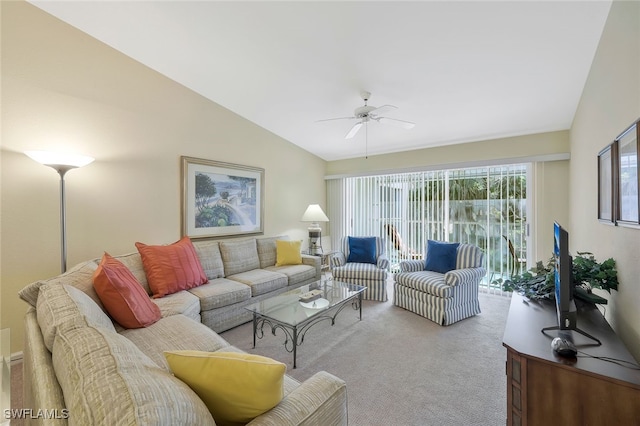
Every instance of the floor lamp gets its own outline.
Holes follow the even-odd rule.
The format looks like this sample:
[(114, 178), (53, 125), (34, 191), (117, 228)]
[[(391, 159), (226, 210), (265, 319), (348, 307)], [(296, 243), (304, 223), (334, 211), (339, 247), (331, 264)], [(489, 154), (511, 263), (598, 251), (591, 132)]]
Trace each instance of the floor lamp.
[(60, 177), (60, 217), (61, 239), (61, 271), (66, 273), (67, 265), (66, 218), (65, 184), (64, 177), (67, 172), (72, 169), (82, 167), (94, 161), (94, 158), (86, 156), (42, 151), (28, 151), (24, 153), (34, 160), (44, 165), (51, 167), (59, 173)]
[(321, 233), (321, 228), (319, 222), (326, 222), (330, 221), (318, 204), (310, 204), (303, 215), (301, 221), (306, 222), (311, 222), (311, 224), (308, 228), (309, 234), (309, 254), (313, 255), (322, 254)]

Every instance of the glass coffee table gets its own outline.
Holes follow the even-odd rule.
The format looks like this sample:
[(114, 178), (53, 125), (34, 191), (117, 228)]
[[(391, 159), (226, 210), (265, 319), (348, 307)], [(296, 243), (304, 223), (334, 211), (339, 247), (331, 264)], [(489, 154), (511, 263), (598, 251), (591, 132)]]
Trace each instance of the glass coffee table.
[[(276, 330), (281, 329), (285, 334), (285, 340), (284, 345), (286, 350), (293, 353), (293, 368), (296, 368), (297, 347), (303, 343), (305, 335), (312, 326), (324, 320), (330, 320), (333, 327), (337, 315), (347, 306), (351, 305), (353, 309), (359, 311), (359, 319), (362, 320), (362, 294), (367, 287), (335, 281), (329, 280), (315, 282), (250, 305), (245, 308), (253, 313), (253, 347), (256, 348), (256, 340), (264, 337), (264, 326), (270, 327), (272, 334), (276, 336)], [(303, 302), (299, 299), (302, 295), (316, 289), (320, 290), (321, 297), (309, 302)]]

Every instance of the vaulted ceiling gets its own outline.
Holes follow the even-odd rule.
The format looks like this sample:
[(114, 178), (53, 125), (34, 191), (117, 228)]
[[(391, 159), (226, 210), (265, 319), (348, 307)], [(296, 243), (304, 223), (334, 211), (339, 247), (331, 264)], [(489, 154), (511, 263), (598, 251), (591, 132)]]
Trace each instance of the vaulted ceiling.
[[(31, 3), (151, 68), (327, 161), (473, 141), (566, 129), (570, 128), (610, 6), (610, 1), (348, 1), (340, 2), (316, 1), (247, 2), (193, 1), (33, 1)], [(355, 108), (363, 106), (362, 91), (371, 92), (370, 106), (394, 105), (385, 116), (416, 123), (411, 130), (371, 121), (349, 140), (344, 137), (357, 120), (316, 121), (324, 119), (353, 116)]]

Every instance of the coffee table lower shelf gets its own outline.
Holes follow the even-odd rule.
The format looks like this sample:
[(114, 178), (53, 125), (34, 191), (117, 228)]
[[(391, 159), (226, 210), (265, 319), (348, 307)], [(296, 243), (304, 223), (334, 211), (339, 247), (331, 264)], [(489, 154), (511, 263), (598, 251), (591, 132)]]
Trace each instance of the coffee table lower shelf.
[[(304, 308), (304, 304), (297, 300), (302, 291), (294, 291), (291, 295), (292, 299), (287, 302), (280, 304), (281, 308), (293, 308), (298, 303), (301, 309), (305, 309), (309, 317), (301, 321), (294, 321), (280, 320), (274, 310), (262, 312), (256, 306), (248, 308), (253, 314), (253, 348), (255, 348), (257, 339), (262, 339), (265, 335), (264, 328), (271, 329), (271, 334), (275, 336), (278, 329), (283, 330), (285, 337), (284, 346), (287, 351), (293, 354), (293, 368), (297, 368), (297, 349), (304, 341), (305, 336), (311, 327), (325, 320), (331, 321), (331, 326), (335, 325), (335, 320), (338, 314), (346, 307), (350, 305), (353, 309), (358, 311), (359, 320), (362, 321), (362, 294), (365, 288), (360, 286), (334, 282), (330, 284), (326, 283), (323, 285), (339, 285), (346, 286), (350, 290), (345, 298), (344, 293), (337, 302), (333, 300), (329, 302), (325, 308), (318, 309), (316, 314), (311, 308)], [(319, 284), (321, 289), (323, 284)]]

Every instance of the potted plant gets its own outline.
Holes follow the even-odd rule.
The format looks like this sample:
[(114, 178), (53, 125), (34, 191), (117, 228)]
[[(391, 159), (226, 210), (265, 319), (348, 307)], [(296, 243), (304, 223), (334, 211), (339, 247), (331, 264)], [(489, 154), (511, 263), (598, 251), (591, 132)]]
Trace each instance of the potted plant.
[[(513, 276), (501, 282), (503, 290), (519, 293), (532, 300), (555, 300), (555, 260), (552, 256), (545, 265), (541, 260), (537, 262), (536, 266), (523, 274)], [(590, 288), (597, 288), (605, 290), (609, 293), (618, 288), (618, 280), (615, 260), (610, 258), (599, 264), (591, 252), (579, 252), (573, 258), (572, 271), (573, 281), (578, 285)]]

